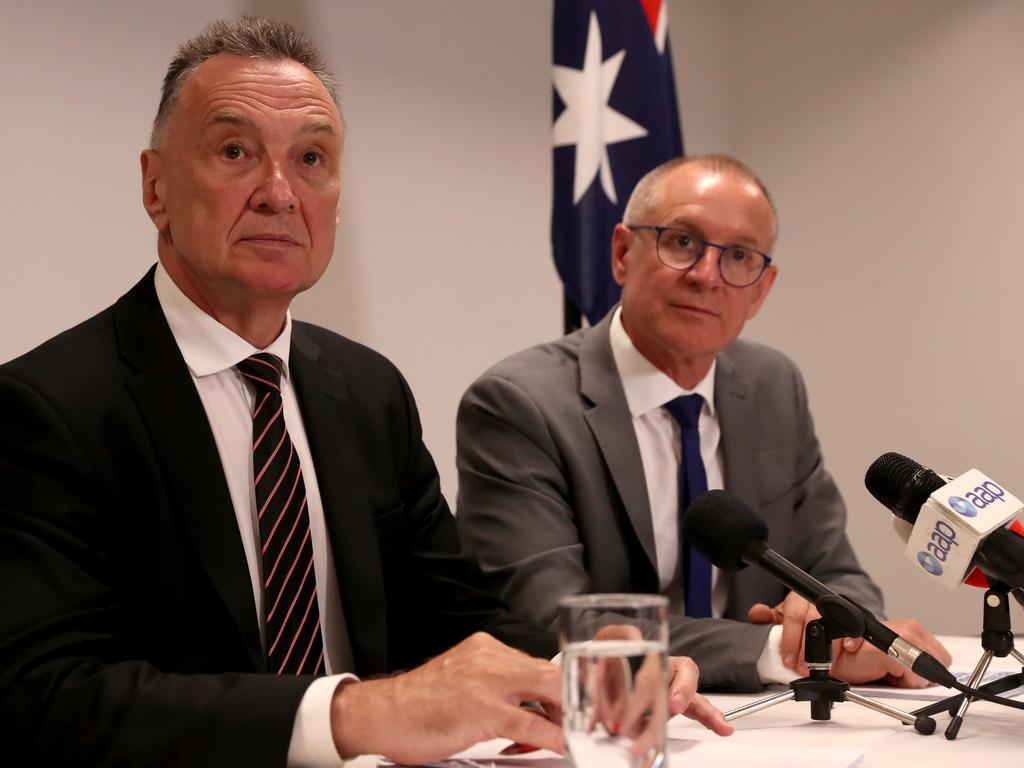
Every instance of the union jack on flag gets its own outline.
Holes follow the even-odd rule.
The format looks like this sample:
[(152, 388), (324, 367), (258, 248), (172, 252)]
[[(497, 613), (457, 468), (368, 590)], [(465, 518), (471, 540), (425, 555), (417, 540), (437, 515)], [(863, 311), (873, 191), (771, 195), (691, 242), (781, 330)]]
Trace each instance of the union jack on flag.
[(644, 174), (662, 162), (682, 154), (683, 147), (668, 37), (667, 1), (663, 0), (555, 0), (553, 31), (553, 177), (552, 243), (555, 262), (568, 298), (591, 324), (596, 324), (619, 299), (620, 290), (611, 277), (610, 246), (613, 227), (620, 222), (629, 193)]

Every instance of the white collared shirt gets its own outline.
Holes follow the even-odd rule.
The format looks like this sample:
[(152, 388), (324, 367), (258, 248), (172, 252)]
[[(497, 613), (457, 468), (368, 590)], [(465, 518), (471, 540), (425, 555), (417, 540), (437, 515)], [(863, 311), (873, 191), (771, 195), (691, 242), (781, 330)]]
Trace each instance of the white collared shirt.
[[(613, 357), (622, 382), (641, 456), (650, 505), (660, 589), (676, 605), (684, 609), (681, 579), (678, 486), (678, 470), (681, 460), (681, 427), (664, 406), (678, 396), (700, 394), (704, 401), (698, 421), (700, 448), (709, 490), (723, 488), (724, 471), (720, 448), (721, 431), (714, 403), (716, 362), (693, 390), (686, 390), (653, 364), (636, 349), (623, 326), (620, 306), (612, 317), (609, 336)], [(712, 607), (714, 616), (722, 616), (727, 596), (717, 570), (713, 567), (713, 584)]]
[[(263, 608), (262, 569), (252, 463), (252, 415), (254, 393), (233, 366), (256, 352), (268, 352), (282, 359), (284, 366), (281, 389), (286, 426), (300, 461), (306, 491), (324, 649), (325, 668), (328, 673), (347, 672), (354, 666), (340, 601), (333, 557), (325, 526), (323, 507), (309, 446), (289, 370), (289, 359), (292, 322), (289, 311), (281, 335), (264, 350), (259, 350), (195, 306), (158, 263), (154, 279), (157, 297), (204, 407), (223, 468), (249, 570), (262, 647), (266, 648), (266, 628)], [(341, 765), (330, 731), (330, 702), (341, 675), (319, 678), (306, 692), (300, 704), (288, 756), (288, 765)]]

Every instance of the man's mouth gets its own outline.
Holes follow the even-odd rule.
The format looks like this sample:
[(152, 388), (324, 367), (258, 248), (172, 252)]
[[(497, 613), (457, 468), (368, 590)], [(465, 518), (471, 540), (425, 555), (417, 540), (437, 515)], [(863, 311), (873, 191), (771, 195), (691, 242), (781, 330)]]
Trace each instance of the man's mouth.
[(272, 246), (292, 246), (300, 244), (296, 239), (288, 235), (276, 233), (259, 233), (241, 238), (242, 241), (261, 245)]
[(699, 305), (687, 304), (673, 304), (672, 306), (677, 309), (711, 317), (716, 317), (720, 313), (710, 308)]

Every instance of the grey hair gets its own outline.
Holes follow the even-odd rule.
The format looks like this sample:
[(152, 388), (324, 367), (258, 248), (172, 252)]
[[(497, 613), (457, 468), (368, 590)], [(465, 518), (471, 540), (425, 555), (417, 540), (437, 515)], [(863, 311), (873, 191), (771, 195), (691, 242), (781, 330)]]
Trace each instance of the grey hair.
[(165, 74), (159, 106), (153, 125), (150, 142), (152, 148), (157, 146), (169, 116), (175, 107), (185, 80), (205, 61), (221, 53), (228, 53), (260, 59), (273, 60), (291, 59), (309, 69), (325, 86), (340, 114), (340, 105), (336, 80), (327, 67), (325, 58), (319, 49), (315, 47), (308, 37), (285, 22), (249, 15), (236, 20), (221, 20), (213, 22), (198, 35), (182, 44), (178, 49)]
[(659, 202), (663, 191), (660, 182), (670, 173), (680, 167), (691, 164), (699, 164), (713, 173), (732, 172), (756, 186), (768, 203), (772, 214), (772, 243), (777, 239), (779, 226), (777, 210), (771, 195), (763, 181), (744, 163), (733, 156), (721, 153), (677, 157), (663, 163), (644, 175), (634, 188), (624, 209), (623, 221), (626, 225), (644, 223), (643, 220)]

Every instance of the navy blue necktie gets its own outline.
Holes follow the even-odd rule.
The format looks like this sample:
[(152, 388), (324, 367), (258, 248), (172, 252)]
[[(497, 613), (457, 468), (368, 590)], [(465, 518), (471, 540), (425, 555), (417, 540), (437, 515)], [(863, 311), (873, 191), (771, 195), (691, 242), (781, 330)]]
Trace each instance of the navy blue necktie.
[[(699, 394), (677, 397), (664, 406), (681, 425), (682, 449), (681, 460), (678, 471), (679, 497), (679, 523), (681, 532), (683, 516), (690, 503), (708, 490), (705, 470), (701, 456), (698, 423), (704, 400)], [(687, 542), (681, 542), (681, 552), (686, 616), (697, 618), (707, 618), (711, 616), (711, 565), (709, 560)]]

